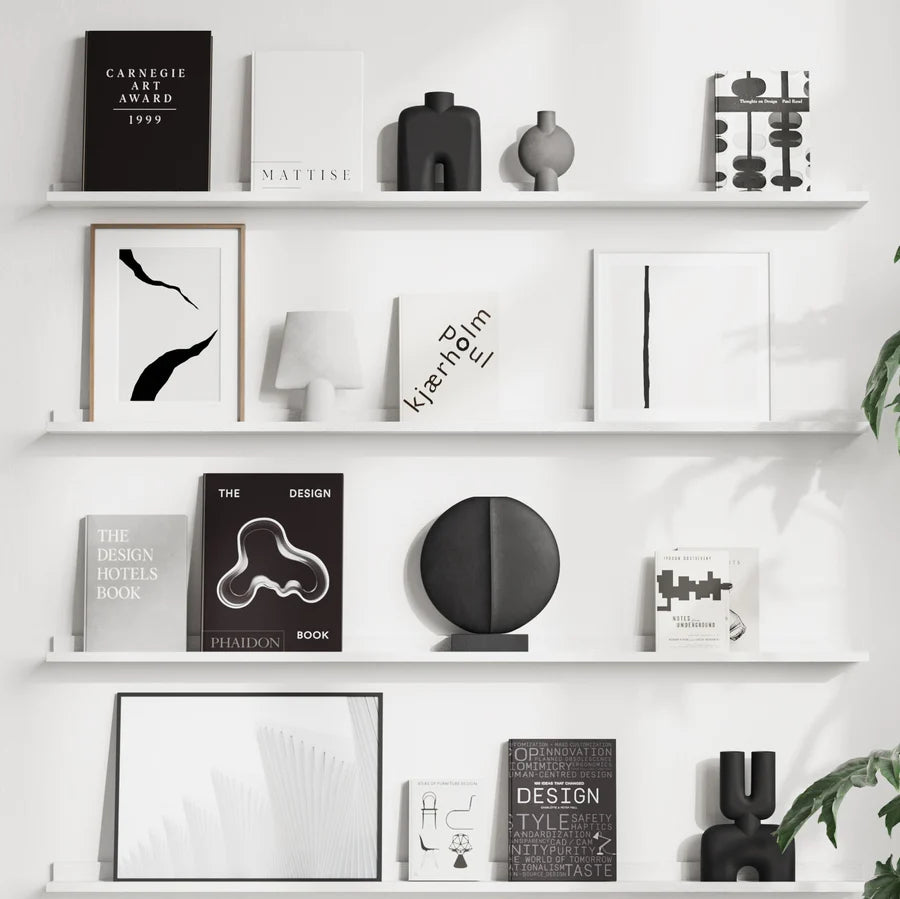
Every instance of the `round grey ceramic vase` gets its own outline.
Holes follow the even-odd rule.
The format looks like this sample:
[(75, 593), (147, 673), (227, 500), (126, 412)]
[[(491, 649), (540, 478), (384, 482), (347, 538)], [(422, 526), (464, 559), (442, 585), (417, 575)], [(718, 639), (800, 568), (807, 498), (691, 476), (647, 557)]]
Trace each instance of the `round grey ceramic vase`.
[(556, 115), (554, 111), (545, 110), (537, 112), (537, 124), (526, 131), (522, 136), (518, 145), (518, 156), (523, 167), (535, 180), (534, 191), (558, 191), (558, 177), (568, 171), (574, 159), (574, 143), (568, 132), (556, 125)]

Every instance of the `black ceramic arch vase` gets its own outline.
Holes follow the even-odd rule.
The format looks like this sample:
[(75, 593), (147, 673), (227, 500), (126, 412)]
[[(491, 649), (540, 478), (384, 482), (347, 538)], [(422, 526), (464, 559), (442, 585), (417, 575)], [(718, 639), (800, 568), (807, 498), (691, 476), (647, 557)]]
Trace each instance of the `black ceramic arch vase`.
[(729, 751), (720, 753), (720, 805), (722, 813), (735, 823), (714, 825), (703, 833), (701, 841), (701, 881), (736, 882), (740, 869), (747, 867), (755, 869), (761, 882), (795, 881), (795, 850), (793, 842), (782, 852), (773, 835), (778, 825), (760, 823), (774, 812), (776, 803), (775, 784), (775, 752), (753, 752), (751, 756), (752, 787), (748, 795), (745, 788), (745, 756), (743, 752)]
[(399, 191), (435, 191), (435, 167), (441, 164), (443, 171), (443, 190), (448, 191), (477, 191), (481, 189), (481, 139), (479, 114), (472, 108), (454, 105), (454, 94), (449, 92), (427, 92), (424, 97), (424, 105), (405, 108), (398, 118), (397, 185)]
[(528, 651), (528, 635), (508, 633), (521, 627), (538, 614), (550, 600), (558, 582), (560, 563), (557, 542), (549, 526), (537, 512), (520, 501), (507, 497), (471, 497), (452, 506), (435, 520), (424, 539), (420, 564), (423, 585), (432, 603), (444, 617), (468, 633), (450, 635), (451, 651)]

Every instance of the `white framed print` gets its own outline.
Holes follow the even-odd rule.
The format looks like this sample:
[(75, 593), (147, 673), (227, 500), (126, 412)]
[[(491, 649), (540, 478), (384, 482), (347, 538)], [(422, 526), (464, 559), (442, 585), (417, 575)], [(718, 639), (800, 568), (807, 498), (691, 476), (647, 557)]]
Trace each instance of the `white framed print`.
[(114, 880), (188, 881), (215, 880), (381, 880), (382, 859), (382, 693), (220, 693), (118, 693), (117, 702)]
[(187, 423), (222, 424), (243, 419), (243, 352), (244, 224), (96, 224), (91, 226), (91, 279), (90, 421), (132, 423), (183, 424)]
[(770, 417), (769, 255), (764, 253), (594, 253), (594, 420), (739, 421), (767, 421)]

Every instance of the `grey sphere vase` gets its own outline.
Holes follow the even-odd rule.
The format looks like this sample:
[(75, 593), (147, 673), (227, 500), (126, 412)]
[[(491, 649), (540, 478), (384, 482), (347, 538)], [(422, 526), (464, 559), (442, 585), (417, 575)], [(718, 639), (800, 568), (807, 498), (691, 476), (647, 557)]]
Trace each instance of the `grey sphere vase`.
[(534, 191), (558, 191), (558, 177), (569, 169), (574, 159), (574, 144), (568, 132), (556, 125), (556, 115), (554, 111), (545, 110), (537, 112), (537, 124), (523, 134), (518, 145), (518, 156), (523, 167), (535, 180)]

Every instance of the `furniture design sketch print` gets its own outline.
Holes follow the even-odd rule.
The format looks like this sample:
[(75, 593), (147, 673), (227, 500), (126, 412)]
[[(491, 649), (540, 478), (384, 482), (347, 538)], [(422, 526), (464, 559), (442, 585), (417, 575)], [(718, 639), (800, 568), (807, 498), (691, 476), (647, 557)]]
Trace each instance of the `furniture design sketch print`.
[(594, 251), (595, 356), (594, 393), (595, 420), (614, 419), (755, 421), (769, 419), (769, 299), (767, 254), (641, 253), (606, 254)]
[(751, 790), (747, 793), (745, 781), (745, 756), (744, 752), (726, 751), (720, 753), (720, 805), (722, 813), (735, 823), (713, 825), (703, 833), (701, 841), (701, 881), (736, 881), (741, 868), (750, 867), (756, 870), (760, 881), (793, 881), (795, 877), (795, 848), (793, 842), (782, 852), (774, 836), (778, 825), (760, 823), (772, 815), (776, 806), (774, 752), (753, 752), (751, 756)]
[(121, 247), (118, 258), (122, 263), (119, 286), (120, 397), (136, 401), (217, 401), (219, 397), (218, 368), (218, 344), (213, 341), (219, 330), (219, 286), (220, 254), (215, 248), (146, 247), (136, 250)]
[(480, 799), (479, 780), (449, 779), (410, 779), (409, 787), (408, 829), (409, 833), (408, 850), (409, 865), (408, 874), (409, 881), (473, 881), (491, 879), (488, 852), (489, 818)]
[[(306, 603), (317, 603), (327, 594), (329, 585), (328, 570), (320, 558), (312, 553), (295, 547), (289, 540), (282, 524), (275, 519), (262, 517), (250, 520), (241, 526), (236, 538), (238, 559), (234, 566), (222, 576), (217, 585), (217, 596), (225, 606), (235, 609), (244, 608), (252, 602), (261, 588), (268, 588), (281, 598), (296, 596)], [(247, 589), (242, 593), (235, 592), (234, 583), (248, 568), (250, 561), (246, 546), (247, 536), (258, 531), (265, 531), (273, 537), (281, 557), (298, 562), (311, 572), (314, 578), (312, 586), (304, 587), (299, 580), (293, 578), (281, 583), (262, 573), (254, 575)]]
[(786, 192), (810, 190), (810, 150), (807, 142), (809, 109), (809, 71), (752, 71), (717, 73), (715, 77), (715, 130), (716, 188), (720, 190), (758, 191), (775, 190)]
[(117, 767), (115, 880), (319, 880), (378, 880), (381, 875), (381, 694), (246, 694), (118, 694), (118, 758)]

